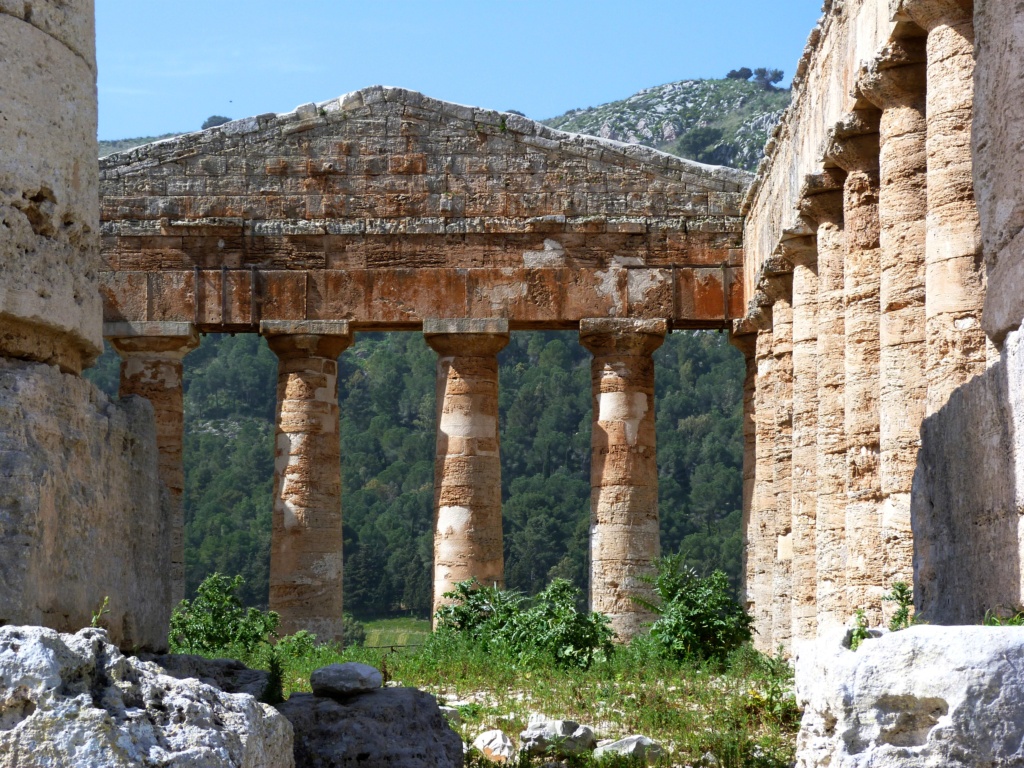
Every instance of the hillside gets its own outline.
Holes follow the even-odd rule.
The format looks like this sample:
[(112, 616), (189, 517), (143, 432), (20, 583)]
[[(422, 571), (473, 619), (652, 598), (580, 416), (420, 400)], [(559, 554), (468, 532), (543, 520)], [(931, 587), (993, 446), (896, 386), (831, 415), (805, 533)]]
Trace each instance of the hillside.
[(114, 140), (98, 140), (100, 158), (118, 152), (126, 151), (135, 147), (173, 137), (181, 133), (167, 133), (158, 136), (142, 137)]
[(711, 164), (726, 165), (752, 171), (756, 169), (769, 134), (779, 120), (790, 99), (789, 90), (767, 89), (753, 81), (723, 79), (719, 80), (685, 80), (645, 89), (625, 99), (594, 107), (573, 110), (543, 122), (551, 127), (649, 146), (680, 156)]

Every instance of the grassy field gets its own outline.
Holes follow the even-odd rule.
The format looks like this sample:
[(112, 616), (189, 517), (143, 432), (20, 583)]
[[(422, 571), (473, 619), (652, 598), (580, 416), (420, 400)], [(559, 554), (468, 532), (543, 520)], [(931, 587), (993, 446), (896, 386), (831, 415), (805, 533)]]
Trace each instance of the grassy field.
[(387, 649), (400, 646), (420, 646), (425, 642), (431, 631), (431, 624), (429, 620), (410, 618), (372, 620), (364, 623), (366, 634), (364, 647)]
[[(315, 668), (339, 661), (361, 661), (381, 669), (388, 684), (411, 686), (434, 693), (440, 702), (458, 708), (462, 722), (454, 726), (467, 744), (486, 729), (499, 728), (517, 742), (531, 714), (576, 721), (594, 729), (599, 739), (613, 739), (634, 734), (644, 734), (669, 749), (661, 766), (711, 765), (709, 753), (721, 768), (788, 768), (793, 762), (799, 713), (792, 697), (788, 664), (761, 656), (748, 647), (737, 652), (724, 669), (695, 666), (679, 666), (644, 654), (642, 650), (621, 648), (586, 671), (535, 665), (525, 666), (458, 644), (431, 641), (421, 648), (402, 649), (353, 647), (339, 653), (322, 648), (300, 659), (287, 660), (284, 672), (284, 692), (309, 691), (308, 676)], [(371, 623), (366, 629), (374, 629), (376, 638), (422, 636), (425, 622), (402, 620)], [(597, 764), (587, 757), (571, 764), (585, 766)], [(491, 765), (470, 759), (469, 765)]]

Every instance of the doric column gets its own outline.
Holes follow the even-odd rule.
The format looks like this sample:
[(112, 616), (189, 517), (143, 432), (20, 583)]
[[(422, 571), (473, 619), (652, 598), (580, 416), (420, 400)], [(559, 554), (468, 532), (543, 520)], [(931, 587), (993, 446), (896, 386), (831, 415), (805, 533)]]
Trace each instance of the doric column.
[(845, 423), (845, 321), (844, 262), (846, 249), (843, 213), (843, 173), (836, 168), (805, 178), (800, 203), (800, 213), (816, 230), (818, 278), (817, 327), (817, 389), (816, 502), (815, 525), (817, 633), (843, 625), (848, 617), (845, 589), (846, 543), (845, 530), (846, 489), (847, 485)]
[(323, 641), (342, 641), (343, 540), (341, 506), (341, 477), (337, 380), (337, 358), (353, 341), (346, 321), (262, 322), (259, 328), (278, 358), (278, 372), (273, 513), (272, 520), (270, 578), (270, 608), (281, 615), (280, 633), (290, 634), (304, 628)]
[(980, 224), (974, 196), (972, 170), (971, 131), (973, 112), (974, 33), (972, 0), (901, 0), (897, 17), (909, 19), (927, 31), (927, 140), (926, 331), (927, 414), (933, 413), (944, 405), (952, 391), (986, 369), (986, 339), (980, 323), (985, 290), (984, 267), (981, 252)]
[(846, 573), (849, 611), (864, 607), (872, 623), (880, 623), (881, 587), (883, 564), (880, 536), (881, 493), (879, 467), (880, 243), (878, 208), (879, 175), (878, 166), (879, 141), (878, 137), (879, 111), (872, 108), (853, 112), (833, 130), (827, 151), (827, 156), (847, 173), (844, 183), (844, 218), (846, 237), (846, 253), (844, 262), (845, 304), (845, 425), (847, 448)]
[(881, 547), (884, 556), (883, 583), (887, 587), (895, 581), (913, 582), (913, 544), (910, 515), (910, 496), (927, 396), (925, 329), (925, 273), (927, 186), (925, 38), (906, 38), (890, 42), (881, 57), (862, 70), (858, 86), (861, 95), (882, 110), (879, 127), (879, 210), (881, 257), (880, 310), (880, 484), (883, 497)]
[(199, 345), (199, 337), (193, 324), (173, 322), (127, 322), (105, 324), (104, 333), (121, 358), (119, 396), (139, 395), (150, 401), (154, 408), (160, 476), (170, 495), (172, 512), (171, 529), (171, 597), (173, 606), (185, 598), (184, 536), (184, 513), (182, 500), (184, 477), (182, 453), (183, 443), (183, 357)]
[(639, 633), (652, 616), (632, 599), (635, 595), (650, 596), (651, 590), (639, 577), (652, 574), (652, 561), (660, 555), (658, 504), (658, 479), (656, 455), (653, 352), (662, 344), (667, 330), (667, 321), (601, 318), (581, 320), (580, 341), (592, 354), (592, 398), (593, 408), (590, 553), (591, 561), (590, 608), (608, 616), (619, 639), (626, 642)]
[(458, 320), (425, 320), (424, 325), (425, 340), (438, 353), (437, 374), (437, 426), (435, 472), (433, 608), (435, 612), (443, 602), (442, 596), (459, 582), (475, 578), (483, 586), (503, 586), (502, 503), (498, 411), (498, 391), (499, 371), (497, 355), (509, 342), (508, 320), (490, 319)]
[(774, 496), (774, 530), (771, 542), (773, 546), (772, 586), (772, 641), (774, 650), (781, 646), (789, 651), (792, 634), (792, 561), (793, 555), (791, 482), (792, 478), (793, 348), (792, 273), (786, 273), (770, 278), (773, 285), (772, 330), (773, 384), (770, 394), (774, 402), (773, 474), (772, 489)]
[(762, 309), (755, 347), (756, 382), (755, 401), (755, 462), (754, 485), (751, 514), (746, 536), (748, 543), (749, 576), (747, 588), (747, 610), (754, 619), (754, 644), (757, 649), (767, 653), (774, 652), (773, 583), (778, 541), (775, 534), (776, 516), (774, 482), (775, 435), (777, 430), (775, 392), (775, 376), (776, 366), (772, 327), (772, 306)]
[(815, 638), (817, 625), (815, 524), (817, 509), (817, 418), (818, 402), (817, 379), (817, 254), (815, 237), (804, 235), (783, 241), (783, 254), (793, 265), (792, 289), (792, 424), (791, 516), (792, 524), (792, 632), (794, 641)]
[(745, 375), (743, 389), (743, 414), (742, 429), (744, 449), (742, 475), (742, 531), (743, 537), (741, 574), (742, 578), (741, 599), (748, 612), (752, 613), (753, 608), (752, 589), (754, 582), (754, 570), (753, 543), (750, 538), (756, 471), (756, 411), (755, 407), (757, 380), (756, 344), (757, 336), (756, 329), (744, 326), (744, 322), (736, 321), (729, 341), (745, 356)]

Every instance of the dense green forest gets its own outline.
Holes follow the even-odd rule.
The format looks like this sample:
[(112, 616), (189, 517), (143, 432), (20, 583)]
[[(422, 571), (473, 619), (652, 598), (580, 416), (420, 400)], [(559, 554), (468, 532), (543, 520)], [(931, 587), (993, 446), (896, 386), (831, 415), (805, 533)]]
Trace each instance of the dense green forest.
[[(427, 617), (430, 609), (434, 432), (434, 377), (436, 357), (418, 333), (361, 334), (339, 360), (346, 608), (360, 618), (407, 614)], [(508, 586), (534, 594), (554, 576), (564, 576), (585, 589), (589, 514), (590, 358), (573, 332), (519, 332), (501, 354), (500, 394), (506, 576)], [(276, 359), (263, 340), (256, 335), (210, 336), (185, 361), (186, 584), (190, 593), (211, 571), (244, 575), (246, 602), (265, 606), (268, 586)], [(663, 550), (686, 551), (699, 570), (722, 568), (737, 583), (740, 557), (742, 356), (728, 344), (726, 335), (709, 332), (675, 332), (656, 353), (656, 398)], [(88, 376), (109, 392), (117, 392), (117, 356), (108, 350)]]

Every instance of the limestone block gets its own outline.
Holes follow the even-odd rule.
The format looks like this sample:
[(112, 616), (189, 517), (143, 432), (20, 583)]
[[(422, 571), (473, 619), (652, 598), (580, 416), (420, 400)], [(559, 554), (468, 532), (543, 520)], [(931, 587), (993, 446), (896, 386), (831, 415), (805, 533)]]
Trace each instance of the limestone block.
[(5, 702), (0, 737), (0, 765), (4, 768), (57, 768), (70, 765), (122, 768), (145, 765), (200, 765), (211, 768), (292, 768), (292, 726), (271, 706), (259, 703), (253, 696), (229, 694), (194, 679), (181, 680), (165, 675), (159, 666), (120, 654), (103, 630), (89, 628), (72, 635), (32, 626), (8, 626), (0, 628), (0, 700)]
[(160, 481), (152, 406), (140, 397), (111, 402), (90, 383), (78, 377), (60, 373), (54, 366), (0, 359), (0, 556), (0, 624), (31, 622), (68, 632), (90, 624), (91, 614), (108, 596), (110, 613), (105, 618), (113, 641), (124, 648), (164, 649), (171, 607), (171, 505)]
[(832, 633), (802, 648), (796, 661), (796, 694), (804, 713), (797, 741), (797, 768), (869, 768), (943, 766), (949, 768), (971, 768), (982, 765), (1017, 765), (1024, 762), (1024, 673), (1024, 629), (1013, 627), (951, 627), (919, 626), (865, 641), (855, 653), (843, 645), (844, 632)]
[[(0, 78), (0, 101), (5, 115), (0, 127), (0, 220), (6, 223), (4, 238), (0, 238), (0, 353), (59, 364), (63, 370), (77, 372), (94, 360), (102, 348), (100, 300), (97, 273), (99, 267), (96, 152), (96, 90), (91, 38), (92, 4), (43, 2), (33, 23), (23, 21), (25, 3), (14, 16), (0, 7), (0, 48), (3, 52), (5, 77)], [(75, 51), (59, 38), (80, 42)]]

